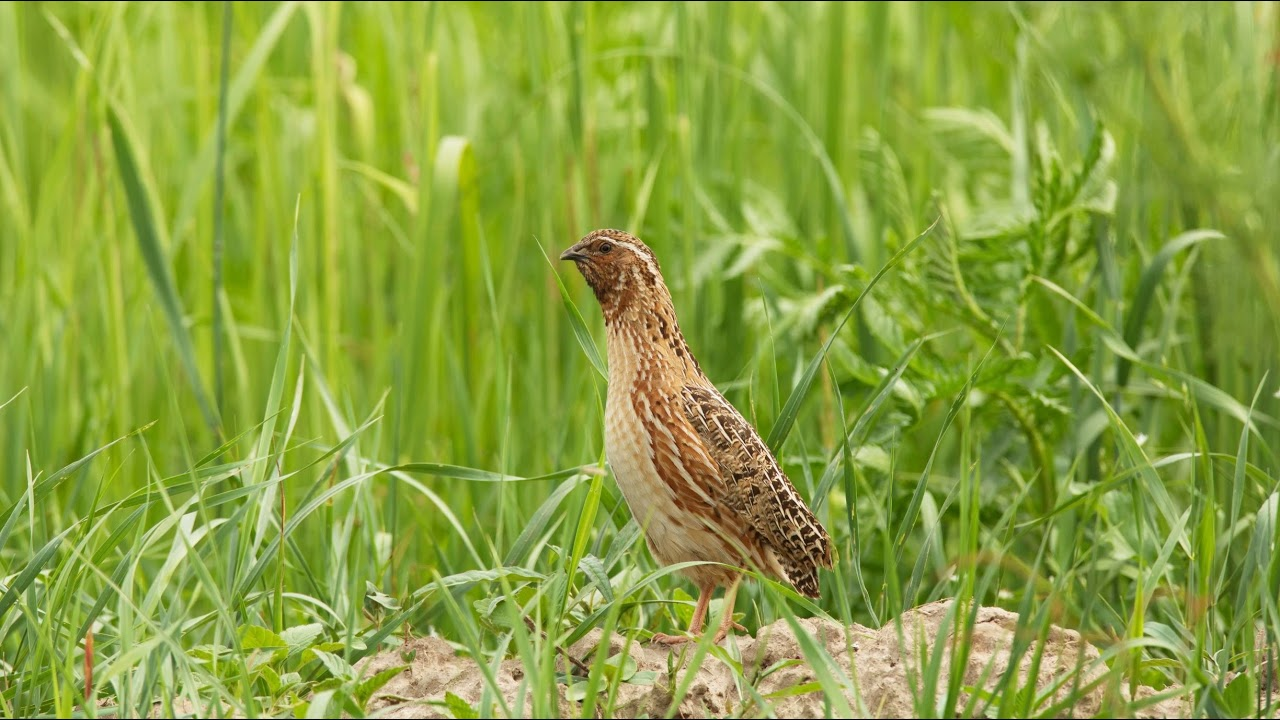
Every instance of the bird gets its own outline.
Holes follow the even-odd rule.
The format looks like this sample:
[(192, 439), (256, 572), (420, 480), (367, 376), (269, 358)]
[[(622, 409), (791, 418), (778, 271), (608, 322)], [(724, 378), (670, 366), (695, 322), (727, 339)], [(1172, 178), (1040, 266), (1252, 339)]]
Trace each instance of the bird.
[(692, 561), (720, 563), (693, 565), (681, 571), (700, 591), (687, 634), (654, 633), (651, 641), (674, 646), (700, 637), (714, 590), (725, 587), (722, 621), (712, 642), (719, 644), (731, 628), (746, 631), (731, 618), (744, 567), (789, 584), (804, 597), (820, 598), (819, 569), (833, 567), (833, 546), (827, 531), (802, 499), (759, 434), (704, 373), (684, 337), (655, 253), (639, 237), (618, 229), (604, 228), (590, 232), (560, 254), (561, 261), (572, 261), (598, 300), (606, 328), (607, 382), (605, 417), (605, 453), (618, 487), (636, 522), (642, 527), (650, 554), (663, 566)]

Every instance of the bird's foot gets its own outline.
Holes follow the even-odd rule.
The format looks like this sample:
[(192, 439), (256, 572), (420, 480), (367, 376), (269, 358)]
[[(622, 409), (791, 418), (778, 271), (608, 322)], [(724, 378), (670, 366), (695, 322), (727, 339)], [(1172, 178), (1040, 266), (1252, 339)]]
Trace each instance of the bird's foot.
[(662, 633), (656, 633), (651, 637), (652, 642), (665, 645), (672, 646), (678, 645), (695, 641), (694, 637), (687, 635), (670, 635)]
[[(718, 631), (713, 640), (713, 644), (720, 644), (728, 635), (729, 627), (724, 627)], [(747, 634), (747, 629), (737, 622), (732, 622), (732, 628), (744, 634)]]
[[(697, 642), (698, 637), (690, 634), (674, 635), (670, 635), (662, 633), (657, 633), (652, 636), (651, 641), (655, 643), (671, 646)], [(718, 644), (724, 640), (728, 633), (728, 626), (718, 631), (713, 640), (713, 644)], [(732, 622), (732, 628), (744, 634), (747, 634), (747, 629), (737, 622)]]

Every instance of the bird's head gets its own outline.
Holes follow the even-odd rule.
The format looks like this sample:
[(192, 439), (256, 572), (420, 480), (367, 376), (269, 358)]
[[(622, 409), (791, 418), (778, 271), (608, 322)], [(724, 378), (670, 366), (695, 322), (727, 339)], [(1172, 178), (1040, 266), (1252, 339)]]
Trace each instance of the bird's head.
[(560, 255), (560, 260), (571, 260), (594, 292), (607, 316), (641, 299), (669, 300), (656, 256), (649, 247), (638, 238), (621, 230), (599, 229), (588, 234)]

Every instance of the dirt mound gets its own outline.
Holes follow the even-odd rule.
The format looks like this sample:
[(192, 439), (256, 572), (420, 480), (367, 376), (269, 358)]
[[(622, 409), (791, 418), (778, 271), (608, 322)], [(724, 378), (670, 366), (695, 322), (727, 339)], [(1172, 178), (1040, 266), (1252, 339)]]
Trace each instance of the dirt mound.
[[(826, 650), (847, 679), (857, 683), (861, 704), (852, 688), (843, 693), (854, 712), (877, 717), (913, 717), (920, 714), (913, 698), (928, 696), (912, 689), (921, 685), (922, 667), (920, 639), (931, 649), (946, 618), (953, 601), (943, 600), (911, 610), (901, 617), (901, 637), (894, 622), (878, 630), (817, 619), (799, 619), (800, 626)], [(429, 703), (444, 701), (447, 691), (473, 706), (478, 703), (485, 687), (484, 674), (471, 659), (459, 657), (443, 639), (425, 637), (412, 640), (403, 647), (369, 658), (357, 668), (367, 674), (405, 663), (402, 653), (416, 652), (410, 667), (382, 688), (369, 707), (379, 718), (450, 717), (446, 709)], [(721, 647), (736, 643), (744, 673), (762, 698), (777, 693), (771, 703), (777, 717), (819, 717), (829, 714), (822, 692), (802, 687), (817, 680), (788, 622), (781, 620), (761, 629), (756, 637), (726, 638)], [(1090, 717), (1100, 714), (1109, 683), (1097, 649), (1082, 640), (1078, 632), (1053, 627), (1046, 639), (1034, 685), (1038, 696), (1047, 698), (1036, 710), (1042, 714), (1077, 689), (1089, 689), (1083, 697), (1052, 712), (1058, 717)], [(685, 665), (679, 665), (680, 653), (661, 646), (634, 643), (628, 652), (648, 684), (621, 683), (616, 700), (616, 717), (660, 717), (666, 715), (678, 687), (683, 683), (694, 648), (685, 649)], [(998, 608), (979, 608), (961, 685), (993, 689), (1006, 672), (1019, 616)], [(708, 653), (680, 703), (676, 717), (706, 717), (732, 714), (759, 715), (759, 707), (749, 707), (752, 693), (740, 691), (735, 672), (724, 662)], [(532, 711), (519, 659), (504, 660), (496, 674), (496, 684), (511, 708), (523, 698), (522, 717)], [(1184, 698), (1163, 699), (1142, 709), (1136, 717), (1185, 717), (1191, 709)], [(591, 666), (603, 634), (597, 628), (568, 650), (573, 657)], [(942, 657), (937, 691), (938, 705), (945, 698), (951, 652)], [(560, 685), (560, 713), (562, 717), (580, 716), (580, 706), (566, 697), (566, 686)], [(1019, 687), (1028, 683), (1033, 653), (1025, 653), (1018, 663)], [(609, 656), (620, 654), (627, 640), (615, 634), (608, 643)], [(980, 716), (988, 713), (987, 702), (980, 697), (967, 712)], [(971, 694), (962, 692), (957, 711), (964, 715)], [(1127, 682), (1110, 690), (1127, 700)], [(1136, 694), (1140, 700), (1156, 693), (1144, 686)], [(782, 662), (783, 666), (762, 676), (762, 671)], [(950, 631), (943, 647), (952, 647)], [(674, 683), (668, 668), (676, 668)]]

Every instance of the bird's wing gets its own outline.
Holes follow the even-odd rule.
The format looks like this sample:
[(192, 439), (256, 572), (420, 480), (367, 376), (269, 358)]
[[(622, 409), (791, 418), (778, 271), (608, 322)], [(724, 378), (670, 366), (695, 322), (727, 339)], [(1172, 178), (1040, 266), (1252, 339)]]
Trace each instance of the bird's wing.
[(636, 394), (636, 412), (649, 431), (651, 457), (658, 476), (664, 480), (671, 491), (673, 504), (688, 514), (714, 516), (720, 512), (722, 503), (716, 500), (725, 496), (724, 479), (715, 461), (694, 430), (685, 419), (681, 403), (650, 399), (660, 397), (657, 393), (643, 392)]
[(716, 389), (699, 386), (685, 386), (683, 390), (685, 415), (719, 468), (725, 487), (727, 505), (742, 517), (771, 547), (798, 592), (810, 597), (818, 596), (817, 567), (832, 567), (833, 557), (831, 539), (781, 469), (773, 456), (750, 423)]

